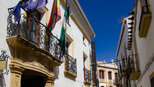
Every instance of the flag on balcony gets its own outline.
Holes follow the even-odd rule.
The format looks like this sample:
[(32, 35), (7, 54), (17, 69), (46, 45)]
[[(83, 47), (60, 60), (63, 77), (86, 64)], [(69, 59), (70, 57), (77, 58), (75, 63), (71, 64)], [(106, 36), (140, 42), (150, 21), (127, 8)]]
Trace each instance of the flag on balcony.
[(68, 17), (67, 16), (68, 11), (67, 0), (66, 1), (65, 9), (64, 16), (63, 25), (62, 26), (60, 38), (61, 44), (60, 44), (62, 48), (63, 54), (64, 56), (66, 53), (66, 39), (65, 41), (66, 37), (65, 39), (66, 26), (66, 22)]
[(70, 10), (70, 8), (67, 3), (65, 7), (65, 12), (64, 16), (67, 23), (69, 23)]
[(20, 12), (21, 8), (20, 7), (20, 2), (13, 8), (13, 12), (12, 12), (15, 17), (15, 20), (18, 21), (20, 20), (20, 14), (21, 16)]
[(16, 22), (17, 21), (20, 21), (20, 12), (21, 14), (20, 9), (21, 7), (27, 9), (33, 9), (40, 8), (44, 6), (48, 3), (48, 0), (20, 0), (17, 5), (13, 8), (13, 12), (12, 12), (15, 17)]
[(60, 1), (58, 0), (54, 0), (54, 3), (53, 4), (51, 13), (48, 25), (47, 26), (47, 27), (50, 31), (53, 30), (57, 22), (61, 19), (60, 6)]
[(61, 48), (62, 46), (63, 56), (66, 52), (66, 42), (65, 38), (66, 26), (65, 20), (64, 19), (61, 31), (60, 40), (61, 42), (60, 43)]
[(48, 3), (48, 0), (21, 0), (21, 4), (23, 8), (28, 9), (33, 9), (40, 8), (44, 6)]

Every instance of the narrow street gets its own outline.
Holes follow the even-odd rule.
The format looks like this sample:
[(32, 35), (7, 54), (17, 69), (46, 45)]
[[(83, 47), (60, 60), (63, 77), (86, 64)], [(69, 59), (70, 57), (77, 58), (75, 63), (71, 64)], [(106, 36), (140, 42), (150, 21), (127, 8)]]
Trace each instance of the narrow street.
[(154, 0), (94, 0), (25, 0), (0, 0), (1, 7), (0, 10), (0, 58), (0, 87), (154, 87), (154, 33)]

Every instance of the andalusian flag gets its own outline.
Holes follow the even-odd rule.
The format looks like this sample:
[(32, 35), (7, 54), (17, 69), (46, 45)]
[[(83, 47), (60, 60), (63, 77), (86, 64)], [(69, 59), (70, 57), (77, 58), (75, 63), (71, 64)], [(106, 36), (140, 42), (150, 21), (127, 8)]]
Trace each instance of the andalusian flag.
[(66, 26), (65, 20), (64, 19), (61, 31), (60, 42), (61, 40), (60, 45), (62, 47), (63, 55), (67, 54), (66, 53), (66, 42), (65, 38)]
[(66, 37), (65, 39), (66, 26), (66, 22), (68, 17), (67, 18), (68, 11), (68, 7), (67, 0), (66, 1), (65, 10), (63, 23), (61, 31), (61, 35), (60, 38), (61, 44), (60, 44), (62, 48), (63, 54), (64, 56), (66, 53), (66, 39), (65, 41)]
[(61, 19), (60, 6), (60, 0), (54, 0), (54, 1), (51, 13), (49, 22), (47, 26), (48, 29), (50, 29), (50, 31), (53, 30), (54, 26), (55, 28), (56, 22), (57, 22)]

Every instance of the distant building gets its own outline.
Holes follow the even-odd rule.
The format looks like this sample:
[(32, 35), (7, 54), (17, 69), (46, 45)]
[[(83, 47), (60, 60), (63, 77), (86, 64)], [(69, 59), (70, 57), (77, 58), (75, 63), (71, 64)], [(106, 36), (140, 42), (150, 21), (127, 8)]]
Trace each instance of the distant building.
[(118, 71), (116, 63), (112, 62), (114, 61), (112, 59), (111, 63), (108, 63), (104, 61), (105, 62), (99, 61), (97, 63), (97, 72), (99, 80), (99, 87), (118, 87), (118, 81), (119, 83), (118, 78)]
[(131, 54), (130, 49), (130, 48), (132, 44), (131, 41), (132, 43), (132, 30), (130, 29), (131, 25), (128, 23), (132, 23), (131, 22), (129, 19), (133, 17), (131, 16), (124, 18), (122, 21), (121, 34), (120, 32), (119, 42), (118, 44), (116, 58), (117, 56), (118, 64), (117, 62), (118, 66), (119, 75), (120, 79), (119, 77), (120, 82), (120, 86), (125, 87), (130, 87), (130, 82), (128, 73), (129, 75), (130, 71), (128, 68), (129, 65), (129, 69), (132, 65), (131, 61), (132, 62)]

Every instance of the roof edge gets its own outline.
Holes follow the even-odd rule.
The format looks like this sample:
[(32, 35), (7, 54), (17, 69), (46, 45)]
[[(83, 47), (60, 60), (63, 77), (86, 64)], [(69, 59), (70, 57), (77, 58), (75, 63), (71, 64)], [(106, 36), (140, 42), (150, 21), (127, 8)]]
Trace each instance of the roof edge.
[(78, 8), (81, 14), (86, 22), (86, 23), (90, 29), (93, 35), (94, 38), (96, 35), (94, 31), (87, 18), (80, 5), (78, 1), (79, 0), (73, 0), (76, 5)]

